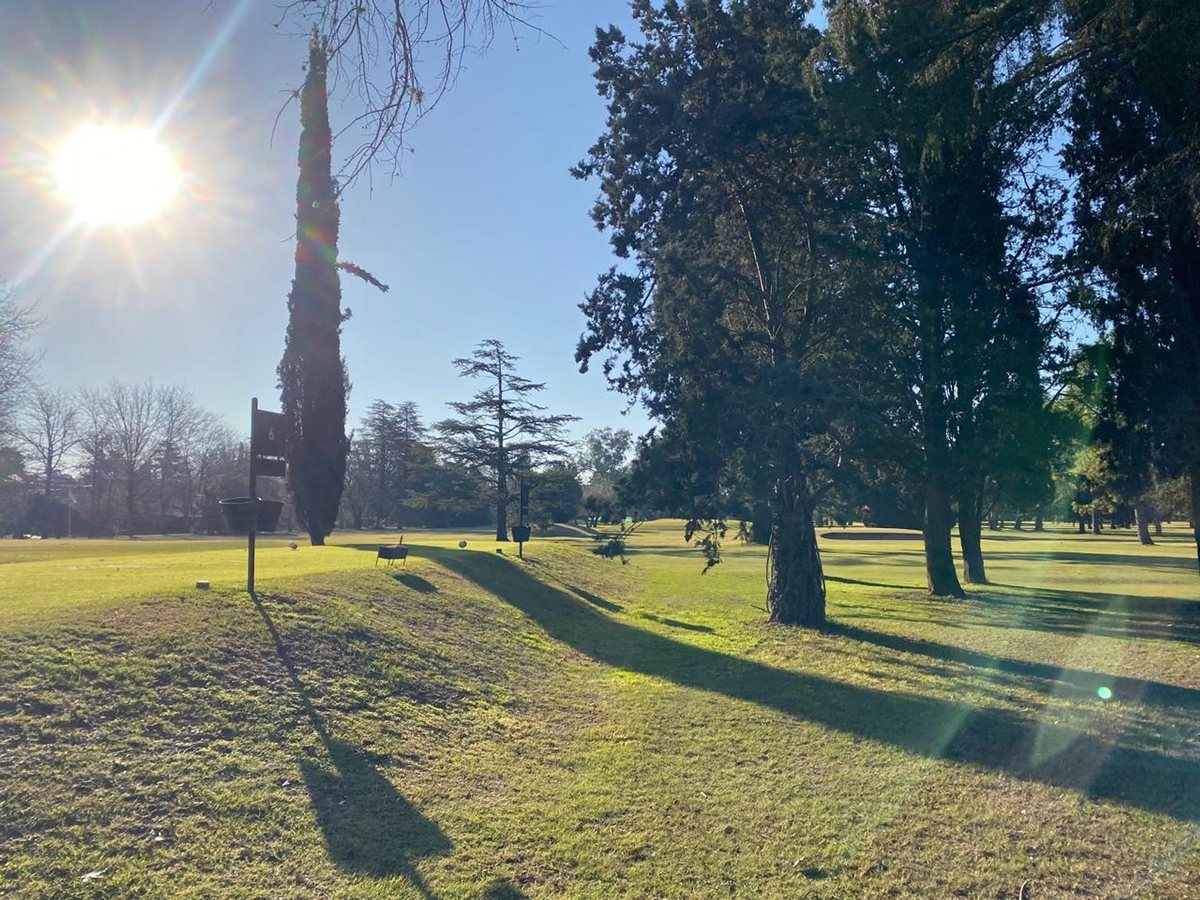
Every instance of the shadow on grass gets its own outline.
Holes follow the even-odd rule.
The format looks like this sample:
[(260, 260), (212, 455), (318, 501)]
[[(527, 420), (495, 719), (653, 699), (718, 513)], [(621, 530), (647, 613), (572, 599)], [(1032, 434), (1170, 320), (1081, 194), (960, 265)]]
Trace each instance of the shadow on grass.
[(344, 871), (376, 878), (403, 877), (424, 897), (434, 897), (413, 865), (414, 860), (447, 852), (452, 844), (435, 822), (424, 816), (403, 797), (360, 748), (333, 737), (298, 676), (296, 665), (267, 609), (257, 594), (250, 595), (275, 645), (276, 652), (287, 673), (296, 699), (324, 747), (324, 756), (300, 761), (300, 768), (331, 860)]
[[(864, 618), (926, 623), (948, 628), (977, 627), (1016, 629), (1082, 636), (1087, 635), (1124, 639), (1157, 640), (1200, 644), (1200, 603), (1172, 598), (1056, 589), (993, 582), (970, 590), (966, 602), (954, 604), (955, 617), (942, 614), (941, 601), (923, 595), (916, 603), (871, 608), (869, 614), (841, 611), (839, 619)], [(920, 588), (826, 575), (829, 582), (923, 592)]]
[(874, 587), (896, 590), (911, 591), (926, 591), (925, 585), (915, 584), (905, 585), (876, 582), (864, 580), (830, 575), (826, 574), (824, 577), (826, 582)]
[(1191, 710), (1200, 710), (1200, 691), (1168, 684), (1101, 673), (995, 656), (949, 645), (861, 628), (856, 626), (835, 623), (830, 626), (830, 632), (859, 641), (895, 651), (1017, 676), (1042, 682), (1039, 692), (1063, 694), (1062, 688), (1076, 696), (1095, 697), (1100, 688), (1108, 688), (1116, 698), (1125, 702), (1173, 706)]
[(574, 594), (585, 601), (595, 606), (614, 613), (623, 612), (626, 607), (600, 597), (593, 593), (569, 584), (564, 584), (565, 587)]
[(1002, 710), (981, 708), (926, 696), (881, 691), (778, 668), (684, 643), (615, 621), (566, 593), (533, 578), (511, 562), (481, 553), (453, 553), (435, 548), (413, 547), (414, 552), (464, 576), (537, 621), (554, 638), (607, 665), (667, 679), (675, 683), (755, 703), (815, 723), (880, 742), (920, 756), (965, 763), (1191, 821), (1200, 821), (1200, 767), (1196, 761), (1145, 750), (1048, 722), (1033, 721)]
[(664, 617), (649, 613), (640, 613), (639, 618), (651, 621), (674, 628), (698, 632), (709, 633), (713, 633), (714, 629), (709, 626), (695, 624)]
[(983, 596), (982, 612), (998, 611), (1019, 627), (1066, 634), (1086, 634), (1120, 638), (1166, 640), (1200, 643), (1200, 602), (1160, 597), (1130, 596), (1112, 593), (1076, 591), (994, 583), (992, 587), (1005, 589), (1008, 593), (990, 593)]
[(1097, 546), (1097, 552), (1049, 551), (1042, 553), (1013, 553), (1005, 552), (1001, 558), (1004, 561), (1025, 561), (1047, 563), (1080, 563), (1100, 565), (1115, 565), (1136, 567), (1158, 567), (1196, 571), (1198, 562), (1193, 558), (1180, 557), (1155, 554), (1123, 554), (1107, 552)]
[(482, 900), (524, 900), (528, 896), (520, 891), (509, 879), (497, 878), (488, 884), (483, 891)]
[(420, 593), (427, 594), (438, 593), (438, 588), (426, 579), (420, 576), (408, 573), (401, 573), (394, 576), (396, 581), (409, 588)]

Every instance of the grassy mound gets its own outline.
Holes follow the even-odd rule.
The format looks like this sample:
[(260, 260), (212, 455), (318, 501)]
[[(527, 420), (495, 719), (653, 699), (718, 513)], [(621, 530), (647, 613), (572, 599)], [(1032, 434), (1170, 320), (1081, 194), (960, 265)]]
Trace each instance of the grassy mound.
[[(762, 548), (731, 548), (724, 564), (705, 576), (672, 524), (637, 535), (626, 567), (597, 559), (573, 541), (534, 541), (522, 563), (475, 536), (463, 552), (450, 536), (411, 536), (407, 569), (372, 569), (371, 539), (310, 556), (330, 570), (270, 575), (255, 600), (236, 590), (152, 592), (183, 560), (128, 572), (150, 592), (123, 603), (98, 579), (99, 603), (73, 588), (0, 613), (0, 750), (7, 769), (0, 785), (0, 891), (25, 897), (170, 896), (524, 897), (701, 896), (961, 896), (1026, 897), (1200, 896), (1200, 741), (1198, 737), (1200, 616), (1184, 539), (1151, 547), (1061, 535), (989, 538), (994, 585), (963, 603), (932, 602), (919, 593), (920, 547), (850, 541), (826, 547), (833, 626), (823, 635), (761, 625)], [(227, 552), (201, 542), (160, 552), (198, 555)], [(69, 547), (53, 555), (6, 565), (65, 565)]]

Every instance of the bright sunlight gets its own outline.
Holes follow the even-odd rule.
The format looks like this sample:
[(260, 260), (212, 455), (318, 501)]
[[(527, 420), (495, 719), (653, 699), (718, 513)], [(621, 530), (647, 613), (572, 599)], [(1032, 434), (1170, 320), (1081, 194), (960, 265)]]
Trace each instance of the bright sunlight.
[(179, 181), (179, 172), (167, 149), (159, 142), (154, 131), (148, 128), (95, 125), (84, 125), (73, 131), (60, 148), (55, 163), (55, 175), (61, 194), (74, 207), (79, 220), (92, 225), (132, 225), (154, 218), (172, 198)]

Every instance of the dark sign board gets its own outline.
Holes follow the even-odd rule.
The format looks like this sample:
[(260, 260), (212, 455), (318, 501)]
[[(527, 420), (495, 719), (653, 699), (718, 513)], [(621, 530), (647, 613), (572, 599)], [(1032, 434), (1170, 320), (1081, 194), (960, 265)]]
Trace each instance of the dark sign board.
[(287, 419), (283, 414), (259, 409), (254, 412), (251, 440), (251, 449), (254, 457), (285, 457), (287, 427)]
[(255, 462), (255, 471), (257, 476), (278, 477), (284, 477), (288, 473), (285, 459), (258, 457)]

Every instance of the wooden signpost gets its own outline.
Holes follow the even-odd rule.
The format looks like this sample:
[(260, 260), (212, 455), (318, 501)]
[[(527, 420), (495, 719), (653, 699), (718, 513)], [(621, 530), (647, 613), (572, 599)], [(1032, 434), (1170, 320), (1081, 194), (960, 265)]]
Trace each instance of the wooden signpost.
[(258, 511), (261, 505), (257, 491), (257, 479), (260, 475), (266, 477), (284, 477), (287, 472), (286, 460), (287, 420), (283, 414), (259, 409), (257, 397), (251, 400), (251, 438), (249, 495), (254, 505), (248, 536), (247, 591), (254, 594), (256, 533), (258, 526)]

